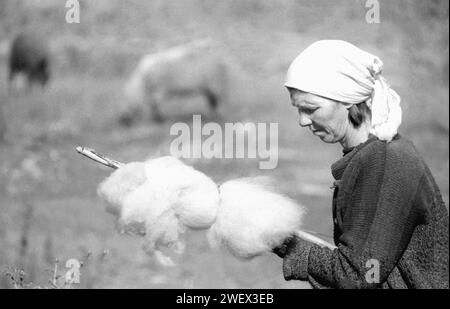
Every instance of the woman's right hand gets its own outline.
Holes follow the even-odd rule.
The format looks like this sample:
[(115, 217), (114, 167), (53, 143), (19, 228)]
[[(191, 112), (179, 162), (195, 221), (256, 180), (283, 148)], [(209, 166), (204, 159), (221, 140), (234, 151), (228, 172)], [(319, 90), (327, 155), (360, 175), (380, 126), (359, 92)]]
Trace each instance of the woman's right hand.
[(281, 258), (284, 258), (291, 242), (294, 240), (295, 235), (292, 235), (290, 236), (284, 240), (284, 242), (279, 246), (273, 249), (272, 252), (274, 253)]

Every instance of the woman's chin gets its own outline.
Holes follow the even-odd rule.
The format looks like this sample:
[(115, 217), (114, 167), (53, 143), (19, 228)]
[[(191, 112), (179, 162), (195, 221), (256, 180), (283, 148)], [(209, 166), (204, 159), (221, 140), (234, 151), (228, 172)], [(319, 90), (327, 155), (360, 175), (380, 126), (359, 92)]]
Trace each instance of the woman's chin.
[(329, 138), (326, 136), (321, 136), (320, 138), (323, 142), (328, 143), (334, 143), (334, 141), (330, 138)]
[(315, 135), (320, 138), (323, 142), (328, 143), (335, 143), (336, 141), (335, 142), (334, 136), (322, 131), (318, 132), (314, 132), (314, 136)]

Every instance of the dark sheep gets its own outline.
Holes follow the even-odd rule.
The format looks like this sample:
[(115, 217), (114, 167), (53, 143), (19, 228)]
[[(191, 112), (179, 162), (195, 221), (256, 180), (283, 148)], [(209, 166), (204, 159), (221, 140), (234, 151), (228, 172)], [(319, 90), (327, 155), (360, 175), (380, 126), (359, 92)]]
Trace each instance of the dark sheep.
[(42, 87), (46, 85), (50, 77), (50, 67), (49, 50), (45, 40), (38, 34), (30, 32), (25, 32), (16, 36), (11, 45), (9, 60), (9, 85), (10, 89), (14, 79), (17, 74), (22, 74), (27, 78), (29, 87), (31, 87), (33, 83), (39, 83)]

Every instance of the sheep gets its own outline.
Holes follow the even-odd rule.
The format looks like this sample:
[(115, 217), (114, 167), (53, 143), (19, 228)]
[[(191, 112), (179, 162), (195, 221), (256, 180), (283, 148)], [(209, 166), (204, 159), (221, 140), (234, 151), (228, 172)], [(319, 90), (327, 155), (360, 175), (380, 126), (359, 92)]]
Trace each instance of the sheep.
[(225, 59), (218, 50), (218, 46), (209, 39), (192, 42), (188, 44), (176, 46), (167, 50), (144, 56), (140, 61), (125, 86), (124, 91), (127, 101), (119, 119), (122, 124), (129, 126), (141, 115), (150, 116), (156, 121), (163, 121), (163, 117), (160, 111), (160, 106), (173, 97), (193, 96), (202, 97), (206, 99), (212, 113), (216, 115), (219, 105), (227, 99), (227, 90), (229, 74), (229, 65)]
[(28, 81), (28, 86), (31, 87), (33, 83), (38, 83), (42, 86), (46, 85), (50, 77), (50, 56), (48, 46), (42, 36), (33, 32), (22, 32), (15, 37), (11, 45), (9, 57), (9, 89), (11, 89), (13, 81), (17, 74), (21, 74), (25, 75)]
[(230, 180), (219, 186), (209, 177), (171, 156), (167, 156), (140, 162), (134, 162), (121, 166), (109, 177), (99, 185), (98, 192), (101, 198), (107, 202), (107, 210), (118, 218), (119, 228), (124, 232), (144, 236), (144, 250), (149, 254), (154, 256), (164, 265), (169, 266), (174, 265), (172, 259), (161, 251), (168, 247), (178, 254), (183, 253), (184, 245), (182, 235), (188, 229), (206, 230), (210, 246), (216, 248), (222, 244), (235, 256), (242, 259), (253, 258), (281, 245), (285, 239), (292, 235), (300, 228), (305, 209), (256, 178), (249, 178)]

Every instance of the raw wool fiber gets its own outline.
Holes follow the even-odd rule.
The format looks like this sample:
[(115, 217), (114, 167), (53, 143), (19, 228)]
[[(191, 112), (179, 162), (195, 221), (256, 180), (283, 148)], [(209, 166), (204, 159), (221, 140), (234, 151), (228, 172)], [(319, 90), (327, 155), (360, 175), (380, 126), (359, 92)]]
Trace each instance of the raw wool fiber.
[(248, 259), (265, 253), (282, 244), (284, 240), (299, 229), (304, 212), (304, 208), (285, 196), (276, 192), (263, 178), (246, 178), (228, 181), (219, 187), (206, 175), (172, 157), (168, 156), (146, 161), (142, 163), (136, 162), (124, 165), (118, 169), (99, 186), (99, 195), (108, 203), (107, 210), (118, 218), (118, 227), (124, 232), (144, 236), (143, 248), (149, 255), (153, 255), (163, 266), (174, 266), (172, 253), (181, 254), (184, 249), (183, 234), (187, 228), (209, 230), (207, 236), (212, 247), (223, 245), (237, 258)]
[(222, 243), (235, 257), (246, 259), (255, 257), (269, 251), (282, 244), (284, 240), (300, 228), (305, 209), (289, 198), (276, 192), (268, 182), (261, 178), (244, 178), (225, 182), (220, 188), (221, 201), (217, 218), (209, 231), (208, 236), (211, 246), (216, 247)]
[(98, 193), (106, 202), (106, 210), (115, 216), (120, 218), (123, 203), (126, 196), (140, 186), (146, 181), (145, 168), (145, 164), (141, 162), (131, 162), (118, 169), (107, 178), (99, 187)]
[(159, 250), (167, 247), (175, 249), (175, 253), (182, 254), (184, 246), (179, 236), (185, 231), (186, 227), (194, 229), (208, 229), (215, 220), (219, 203), (219, 196), (217, 186), (210, 178), (172, 157), (168, 156), (149, 160), (144, 163), (130, 163), (118, 169), (99, 186), (98, 194), (108, 203), (107, 211), (118, 217), (118, 225), (121, 232), (145, 236), (143, 249), (150, 255), (154, 254), (161, 263), (168, 266), (172, 265), (172, 261)]

